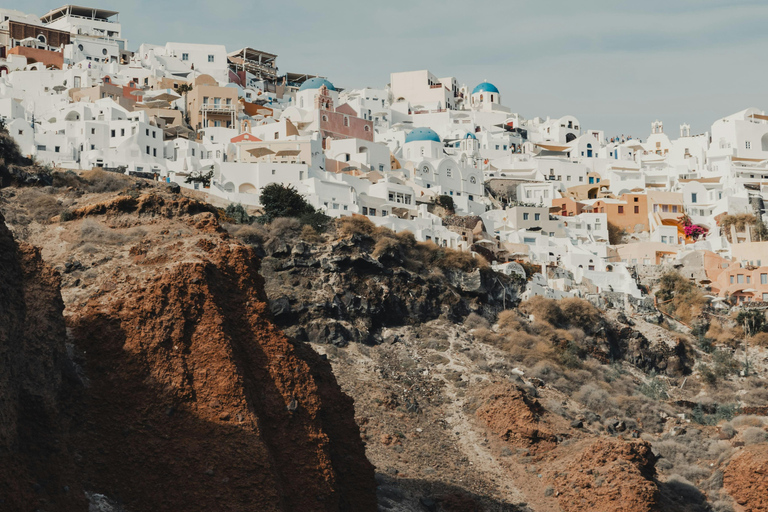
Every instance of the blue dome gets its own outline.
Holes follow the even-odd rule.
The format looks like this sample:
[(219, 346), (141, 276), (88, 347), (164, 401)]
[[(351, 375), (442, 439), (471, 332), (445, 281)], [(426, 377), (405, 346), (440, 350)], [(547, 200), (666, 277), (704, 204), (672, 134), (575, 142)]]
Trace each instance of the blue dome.
[(334, 91), (336, 90), (332, 83), (326, 79), (318, 77), (316, 77), (305, 81), (300, 87), (299, 90), (300, 91), (311, 89), (318, 89), (325, 85), (329, 91)]
[(499, 94), (498, 88), (492, 84), (488, 82), (484, 82), (479, 84), (473, 89), (472, 94), (480, 92), (490, 92)]
[(417, 141), (428, 141), (441, 142), (438, 134), (431, 129), (427, 128), (415, 128), (410, 132), (406, 135), (405, 142), (406, 143)]
[(467, 139), (471, 138), (472, 139), (476, 139), (476, 136), (472, 133), (467, 133), (465, 137)]

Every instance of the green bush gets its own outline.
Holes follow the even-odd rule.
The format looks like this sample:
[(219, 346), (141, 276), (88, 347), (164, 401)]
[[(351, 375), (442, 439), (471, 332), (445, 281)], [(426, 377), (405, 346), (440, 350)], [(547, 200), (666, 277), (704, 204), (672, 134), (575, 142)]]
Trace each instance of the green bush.
[(290, 185), (286, 186), (278, 183), (271, 183), (262, 189), (260, 200), (265, 214), (258, 220), (263, 223), (269, 223), (278, 218), (285, 217), (296, 218), (303, 224), (310, 225), (318, 231), (322, 231), (326, 228), (330, 218), (310, 205), (303, 196)]
[(253, 222), (253, 217), (249, 215), (244, 207), (239, 203), (230, 203), (225, 210), (225, 215), (231, 219), (232, 219), (235, 224), (249, 224)]

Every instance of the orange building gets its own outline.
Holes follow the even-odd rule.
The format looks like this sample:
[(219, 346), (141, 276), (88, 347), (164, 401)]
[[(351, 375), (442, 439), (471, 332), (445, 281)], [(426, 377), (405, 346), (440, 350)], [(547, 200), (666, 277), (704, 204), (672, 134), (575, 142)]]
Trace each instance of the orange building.
[(581, 214), (585, 206), (584, 204), (571, 198), (554, 198), (551, 205), (559, 210), (557, 215), (566, 216), (572, 216)]
[(608, 221), (617, 226), (626, 230), (627, 232), (632, 233), (649, 230), (647, 195), (643, 194), (628, 193), (623, 195), (618, 199), (609, 199), (605, 198), (596, 200), (589, 207), (584, 209), (594, 213), (606, 213)]

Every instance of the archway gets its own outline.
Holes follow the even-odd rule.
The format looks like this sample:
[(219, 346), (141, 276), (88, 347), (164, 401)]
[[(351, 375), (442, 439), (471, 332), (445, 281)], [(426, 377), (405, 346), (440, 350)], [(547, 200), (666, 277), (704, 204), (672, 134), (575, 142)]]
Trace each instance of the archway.
[(257, 194), (258, 191), (257, 191), (256, 187), (249, 183), (244, 183), (239, 186), (238, 191), (240, 193)]
[(567, 133), (565, 139), (567, 144), (571, 142), (577, 138), (575, 134), (571, 133)]

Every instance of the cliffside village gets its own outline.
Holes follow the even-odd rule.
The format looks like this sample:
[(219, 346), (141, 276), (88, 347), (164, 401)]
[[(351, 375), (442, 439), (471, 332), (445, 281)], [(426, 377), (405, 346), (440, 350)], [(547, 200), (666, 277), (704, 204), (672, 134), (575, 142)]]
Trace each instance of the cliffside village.
[(332, 78), (278, 70), (277, 55), (247, 47), (235, 50), (216, 45), (169, 42), (164, 45), (141, 44), (130, 52), (116, 11), (65, 4), (41, 16), (0, 8), (0, 116), (23, 153), (41, 164), (63, 169), (105, 168), (193, 188), (225, 201), (258, 208), (260, 189), (274, 181), (292, 186), (330, 217), (360, 215), (395, 231), (411, 231), (418, 240), (480, 254), (502, 272), (522, 272), (521, 262), (542, 268), (526, 293), (554, 297), (610, 292), (641, 298), (645, 292), (640, 276), (661, 265), (677, 266), (683, 274), (709, 290), (711, 301), (725, 303), (768, 302), (768, 243), (763, 200), (768, 196), (768, 114), (753, 107), (714, 121), (708, 133), (694, 134), (683, 124), (673, 138), (660, 121), (653, 122), (644, 140), (586, 128), (573, 116), (525, 119), (505, 106), (498, 88), (490, 82), (466, 85), (454, 77), (439, 77), (427, 70), (391, 73), (390, 82), (378, 88), (342, 89)]

